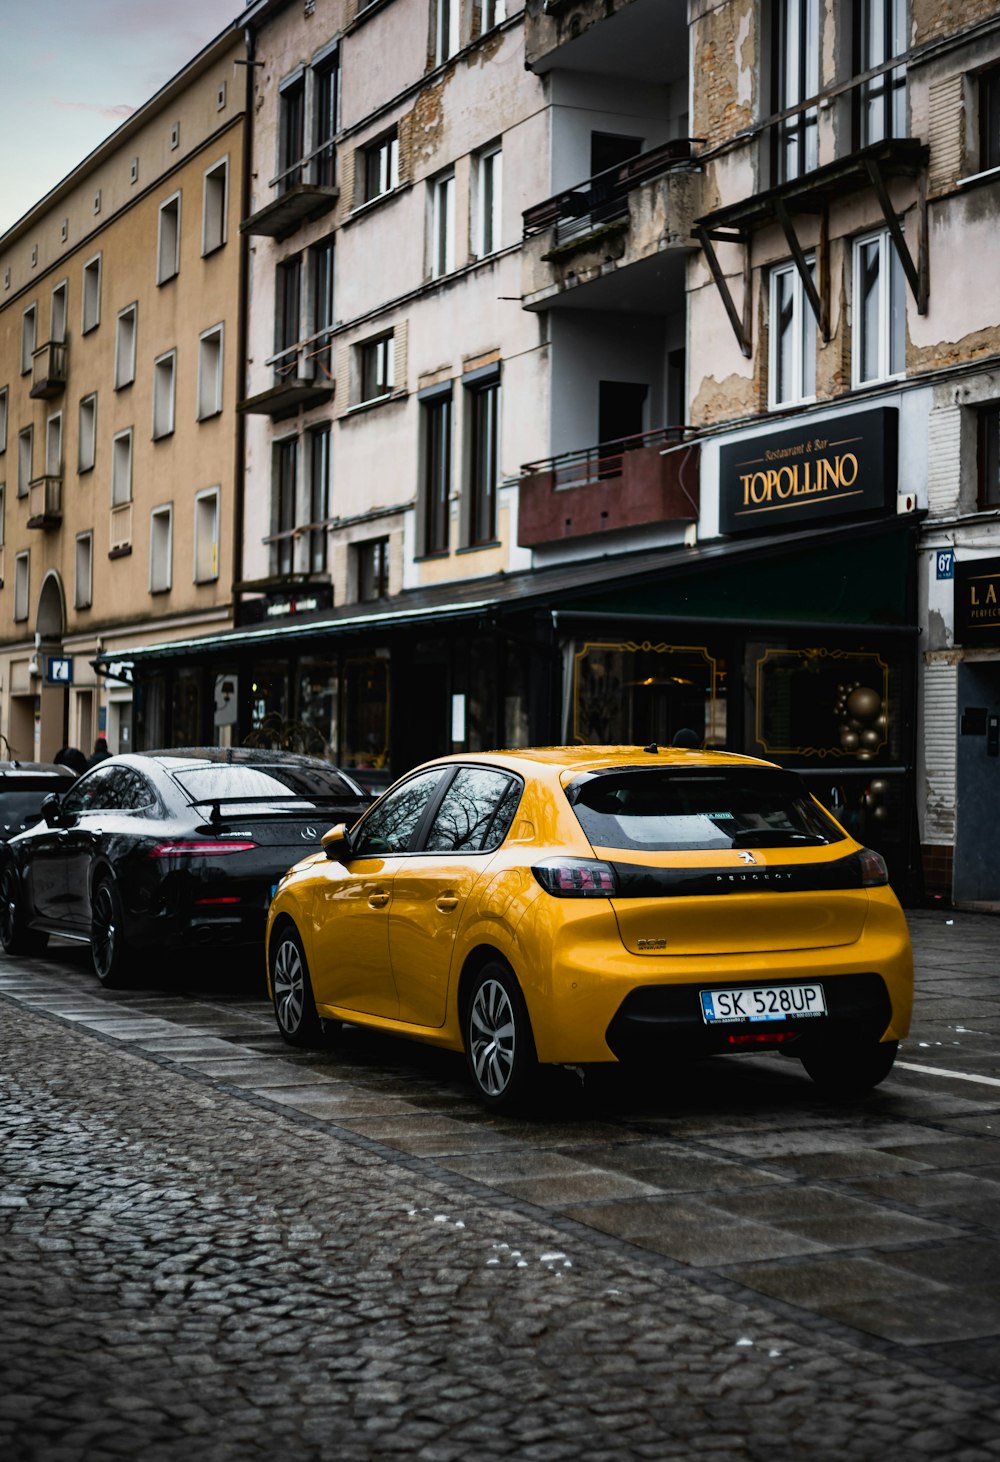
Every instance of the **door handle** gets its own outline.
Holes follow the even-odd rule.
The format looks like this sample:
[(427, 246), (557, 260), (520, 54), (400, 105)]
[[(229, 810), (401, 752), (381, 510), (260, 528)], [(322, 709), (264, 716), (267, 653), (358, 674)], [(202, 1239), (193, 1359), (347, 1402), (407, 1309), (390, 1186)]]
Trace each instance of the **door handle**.
[(369, 906), (375, 909), (379, 909), (384, 907), (388, 904), (390, 897), (389, 891), (379, 890), (370, 894), (368, 900)]
[(457, 896), (449, 895), (442, 895), (436, 902), (437, 909), (442, 912), (452, 912), (457, 906), (459, 901)]

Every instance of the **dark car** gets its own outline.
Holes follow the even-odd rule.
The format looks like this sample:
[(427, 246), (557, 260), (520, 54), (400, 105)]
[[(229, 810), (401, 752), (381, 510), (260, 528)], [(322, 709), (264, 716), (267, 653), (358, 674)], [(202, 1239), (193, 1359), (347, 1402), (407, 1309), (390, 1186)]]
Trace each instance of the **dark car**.
[(314, 847), (331, 824), (354, 821), (372, 800), (349, 776), (322, 760), (275, 750), (198, 748), (112, 756), (86, 772), (61, 795), (45, 799), (42, 822), (15, 837), (0, 850), (0, 942), (9, 954), (39, 952), (52, 934), (89, 942), (96, 976), (107, 986), (120, 982), (137, 951), (163, 952), (224, 945), (261, 945), (267, 912), (274, 886), (289, 867)]
[(42, 817), (42, 802), (52, 793), (61, 793), (73, 784), (76, 775), (68, 767), (50, 763), (0, 760), (0, 842), (4, 842), (40, 821)]

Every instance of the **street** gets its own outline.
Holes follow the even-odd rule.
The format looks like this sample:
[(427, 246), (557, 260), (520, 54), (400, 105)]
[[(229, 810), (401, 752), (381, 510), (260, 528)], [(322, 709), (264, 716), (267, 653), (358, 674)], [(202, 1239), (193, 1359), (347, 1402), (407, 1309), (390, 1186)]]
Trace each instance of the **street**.
[(530, 1122), (491, 1117), (477, 1105), (456, 1057), (350, 1029), (335, 1048), (297, 1053), (280, 1043), (258, 971), (181, 972), (175, 982), (105, 992), (92, 977), (86, 949), (55, 944), (43, 958), (0, 959), (3, 1058), (0, 1325), (0, 1454), (8, 1462), (141, 1457), (143, 1462), (407, 1458), (766, 1459), (1000, 1456), (1000, 921), (936, 908), (910, 913), (918, 973), (914, 1028), (887, 1083), (865, 1100), (838, 1106), (821, 1100), (797, 1063), (774, 1056), (739, 1057), (583, 1084), (570, 1075), (546, 1115)]

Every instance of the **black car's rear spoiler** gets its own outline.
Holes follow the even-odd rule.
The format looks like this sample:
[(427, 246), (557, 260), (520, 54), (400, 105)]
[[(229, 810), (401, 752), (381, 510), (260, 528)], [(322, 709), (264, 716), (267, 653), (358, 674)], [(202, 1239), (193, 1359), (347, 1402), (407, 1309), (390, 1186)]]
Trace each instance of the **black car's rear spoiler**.
[(269, 808), (281, 812), (307, 811), (315, 809), (319, 811), (327, 807), (337, 807), (362, 802), (366, 805), (375, 799), (368, 794), (353, 796), (348, 793), (337, 795), (332, 793), (323, 795), (290, 794), (286, 796), (268, 794), (256, 796), (215, 797), (196, 799), (190, 804), (194, 807), (207, 806), (211, 808), (209, 817), (212, 824), (223, 821), (223, 808), (238, 807), (249, 810), (247, 816), (255, 809)]

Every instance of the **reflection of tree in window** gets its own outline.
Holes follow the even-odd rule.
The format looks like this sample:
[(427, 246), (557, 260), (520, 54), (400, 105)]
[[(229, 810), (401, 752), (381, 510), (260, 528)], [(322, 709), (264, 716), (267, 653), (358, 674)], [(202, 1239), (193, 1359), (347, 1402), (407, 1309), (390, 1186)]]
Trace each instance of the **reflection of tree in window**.
[(520, 787), (503, 774), (482, 768), (468, 768), (459, 770), (434, 820), (426, 845), (427, 851), (479, 851), (497, 847), (505, 834), (520, 794)]
[(363, 821), (355, 851), (357, 857), (406, 851), (430, 799), (440, 781), (441, 771), (435, 771), (417, 776), (377, 804)]

